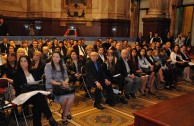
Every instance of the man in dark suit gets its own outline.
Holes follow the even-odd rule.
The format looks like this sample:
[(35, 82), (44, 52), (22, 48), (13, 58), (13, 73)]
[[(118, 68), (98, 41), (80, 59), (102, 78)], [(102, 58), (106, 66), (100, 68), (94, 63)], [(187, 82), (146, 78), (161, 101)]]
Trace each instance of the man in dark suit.
[(111, 45), (109, 42), (109, 38), (106, 38), (106, 42), (101, 45), (106, 49), (104, 50), (108, 50)]
[(27, 40), (23, 40), (22, 43), (22, 47), (25, 51), (25, 55), (29, 55), (29, 50), (30, 48)]
[(150, 41), (154, 36), (153, 37), (153, 32), (149, 32), (149, 36), (147, 38), (147, 43), (150, 43)]
[(114, 106), (115, 104), (114, 98), (113, 91), (111, 83), (106, 76), (103, 70), (100, 65), (97, 61), (98, 57), (98, 53), (96, 52), (92, 52), (90, 55), (91, 60), (88, 62), (87, 62), (85, 67), (86, 73), (86, 84), (90, 87), (95, 87), (95, 93), (94, 91), (95, 98), (94, 107), (96, 107), (98, 109), (104, 109), (104, 107), (100, 105), (101, 101), (101, 94), (102, 90), (106, 90), (107, 98), (107, 102), (110, 106)]
[(29, 55), (28, 55), (31, 59), (33, 57), (33, 53), (36, 51), (41, 51), (39, 47), (38, 49), (38, 42), (36, 40), (32, 42), (32, 48), (29, 49)]
[(166, 44), (166, 53), (169, 58), (172, 51), (171, 48), (172, 48), (171, 46), (171, 42), (167, 41), (169, 42), (166, 42), (165, 46)]
[(188, 34), (185, 39), (184, 45), (189, 46), (191, 45), (191, 32), (188, 32)]
[(2, 42), (3, 41), (4, 42), (0, 44), (1, 53), (6, 53), (8, 48), (9, 48), (10, 44), (9, 46), (7, 38), (3, 38)]
[(122, 75), (124, 82), (125, 80), (125, 85), (123, 82), (123, 85), (119, 85), (121, 90), (122, 88), (124, 91), (125, 96), (128, 100), (129, 99), (131, 95), (132, 98), (136, 98), (135, 94), (137, 91), (140, 85), (140, 80), (137, 76), (133, 75), (135, 74), (135, 72), (132, 66), (134, 65), (130, 65), (128, 58), (128, 51), (125, 49), (124, 48), (121, 52), (121, 58), (119, 58), (116, 64), (116, 70), (117, 72), (115, 73), (121, 74), (121, 77)]
[(79, 57), (83, 57), (85, 54), (85, 49), (82, 45), (82, 44), (81, 40), (78, 40), (77, 46), (76, 44), (74, 47), (73, 47), (76, 52), (79, 56)]
[(49, 48), (46, 46), (43, 47), (42, 59), (47, 63), (50, 61), (52, 53), (49, 52)]
[(122, 43), (120, 42), (116, 44), (116, 50), (114, 50), (114, 54), (117, 59), (119, 59), (121, 57)]
[(139, 32), (137, 38), (136, 37), (136, 42), (139, 42), (140, 45), (142, 45), (142, 43), (144, 39), (144, 38), (141, 32)]

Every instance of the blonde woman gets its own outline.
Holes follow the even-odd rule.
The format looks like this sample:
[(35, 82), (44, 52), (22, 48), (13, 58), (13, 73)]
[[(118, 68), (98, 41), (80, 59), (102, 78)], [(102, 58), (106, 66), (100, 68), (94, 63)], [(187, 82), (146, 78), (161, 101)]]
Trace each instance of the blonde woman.
[(16, 53), (17, 61), (18, 61), (20, 57), (25, 55), (25, 49), (23, 48), (18, 48), (17, 52)]

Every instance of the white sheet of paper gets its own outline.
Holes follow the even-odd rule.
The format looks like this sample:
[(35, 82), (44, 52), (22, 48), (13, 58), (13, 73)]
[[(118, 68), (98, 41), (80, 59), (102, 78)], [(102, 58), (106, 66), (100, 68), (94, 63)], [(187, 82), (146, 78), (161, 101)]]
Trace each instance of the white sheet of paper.
[(28, 82), (29, 85), (38, 84), (43, 81), (41, 80), (37, 80), (39, 81)]
[(121, 75), (122, 74), (117, 74), (112, 77), (117, 77)]
[(25, 93), (23, 93), (16, 97), (12, 102), (15, 104), (20, 105), (24, 103), (30, 98), (38, 93), (40, 93), (44, 95), (49, 95), (51, 92), (39, 90), (35, 91), (33, 91)]
[(187, 63), (191, 66), (193, 66), (194, 64), (193, 62), (192, 62)]

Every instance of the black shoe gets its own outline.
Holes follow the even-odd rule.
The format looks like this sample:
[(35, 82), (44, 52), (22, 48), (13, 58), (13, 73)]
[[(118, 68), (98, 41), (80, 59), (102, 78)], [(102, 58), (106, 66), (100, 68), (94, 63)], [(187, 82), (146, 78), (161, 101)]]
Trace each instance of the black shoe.
[(128, 104), (128, 101), (124, 98), (126, 97), (121, 97), (120, 99), (121, 103), (126, 104)]
[(124, 93), (125, 97), (128, 99), (130, 99), (130, 96), (128, 94)]
[(66, 125), (68, 124), (68, 120), (62, 120), (62, 122), (65, 126)]
[(173, 83), (170, 87), (173, 89), (176, 89), (175, 83), (174, 85)]
[(98, 109), (103, 110), (105, 108), (99, 104), (94, 104), (94, 107)]
[(89, 94), (87, 92), (85, 95), (85, 98), (90, 98)]
[(114, 107), (115, 105), (115, 103), (114, 102), (110, 102), (108, 103), (110, 107), (111, 106)]
[(114, 100), (110, 99), (112, 100), (108, 99), (106, 100), (106, 104), (109, 104), (109, 106), (113, 106), (111, 107), (115, 106), (115, 104)]
[(52, 116), (49, 120), (49, 124), (52, 126), (59, 126), (59, 125)]
[(145, 91), (144, 93), (139, 89), (138, 89), (141, 95), (146, 96)]
[(151, 91), (149, 89), (148, 94), (151, 95), (155, 96), (155, 94)]
[(70, 113), (68, 116), (67, 114), (67, 119), (71, 120), (72, 119), (72, 115)]
[(132, 98), (136, 98), (135, 93), (130, 93), (130, 95)]

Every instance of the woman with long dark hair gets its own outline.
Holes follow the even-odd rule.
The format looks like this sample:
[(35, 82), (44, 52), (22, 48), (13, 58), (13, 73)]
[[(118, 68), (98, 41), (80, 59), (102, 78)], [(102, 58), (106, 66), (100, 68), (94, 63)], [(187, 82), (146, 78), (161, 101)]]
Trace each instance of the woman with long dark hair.
[(69, 81), (72, 82), (81, 81), (82, 83), (81, 74), (81, 69), (83, 65), (83, 63), (81, 59), (79, 59), (79, 57), (76, 51), (73, 50), (70, 54), (70, 56), (71, 58), (66, 61), (66, 63), (68, 71), (69, 77)]
[(138, 63), (140, 67), (143, 72), (149, 75), (148, 84), (147, 86), (149, 90), (148, 91), (149, 94), (154, 95), (153, 90), (154, 87), (153, 87), (155, 79), (154, 66), (150, 64), (147, 60), (145, 54), (146, 56), (146, 51), (143, 47), (140, 51), (140, 54), (138, 58)]
[(192, 80), (190, 78), (190, 68), (188, 64), (188, 62), (183, 60), (181, 54), (180, 55), (180, 50), (179, 45), (175, 45), (173, 50), (170, 55), (171, 61), (172, 59), (172, 64), (175, 64), (178, 70), (179, 68), (183, 69), (183, 73), (184, 79), (185, 81), (192, 82)]
[(145, 95), (146, 84), (148, 80), (148, 75), (145, 75), (147, 74), (143, 72), (139, 67), (138, 60), (137, 51), (134, 47), (134, 49), (132, 49), (131, 54), (129, 61), (131, 65), (132, 65), (135, 71), (135, 75), (136, 75), (140, 78), (141, 82), (141, 84), (139, 88), (139, 92), (143, 95), (145, 96), (146, 94)]
[[(30, 83), (42, 79), (33, 71), (31, 71), (31, 61), (29, 57), (27, 56), (21, 56), (18, 61), (17, 71), (13, 79), (13, 85), (16, 92), (16, 96), (22, 94), (22, 88), (26, 83)], [(52, 116), (52, 114), (48, 106), (45, 96), (40, 93), (37, 94), (29, 98), (24, 104), (24, 105), (31, 104), (33, 105), (32, 111), (33, 113), (33, 126), (41, 126), (41, 114), (44, 113), (44, 114), (49, 121), (50, 125), (55, 126), (59, 125), (57, 123)]]
[[(54, 84), (55, 85), (60, 85), (64, 87), (64, 88), (68, 88), (69, 86), (69, 77), (68, 77), (66, 65), (64, 64), (62, 54), (61, 56), (60, 52), (53, 52), (51, 62), (46, 64), (45, 69), (46, 84), (46, 88), (47, 90), (52, 92)], [(68, 124), (68, 123), (67, 119), (71, 119), (70, 110), (72, 105), (74, 101), (74, 93), (70, 93), (72, 94), (60, 95), (54, 95), (54, 98), (55, 102), (60, 103), (60, 104), (62, 108), (63, 113), (62, 114), (62, 120), (64, 124)]]

